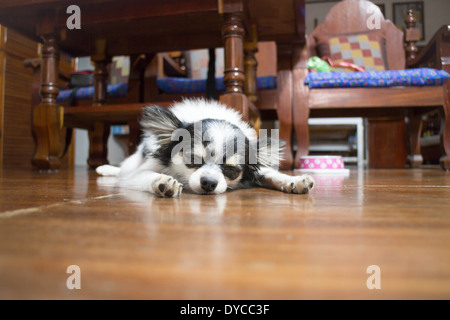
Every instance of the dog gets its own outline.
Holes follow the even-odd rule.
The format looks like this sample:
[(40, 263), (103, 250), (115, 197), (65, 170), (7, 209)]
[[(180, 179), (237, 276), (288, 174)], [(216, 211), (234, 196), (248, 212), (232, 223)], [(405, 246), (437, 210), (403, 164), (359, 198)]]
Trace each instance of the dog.
[(144, 133), (142, 141), (134, 154), (129, 157), (118, 167), (106, 165), (97, 168), (97, 173), (103, 176), (117, 176), (119, 187), (149, 192), (160, 197), (169, 198), (180, 196), (184, 190), (192, 193), (210, 195), (223, 193), (228, 190), (261, 187), (278, 190), (286, 193), (299, 194), (307, 194), (314, 188), (314, 179), (308, 175), (292, 176), (280, 173), (278, 169), (282, 156), (284, 144), (276, 138), (257, 137), (257, 132), (246, 123), (238, 112), (218, 102), (201, 99), (186, 99), (167, 108), (151, 106), (145, 108), (139, 122)]

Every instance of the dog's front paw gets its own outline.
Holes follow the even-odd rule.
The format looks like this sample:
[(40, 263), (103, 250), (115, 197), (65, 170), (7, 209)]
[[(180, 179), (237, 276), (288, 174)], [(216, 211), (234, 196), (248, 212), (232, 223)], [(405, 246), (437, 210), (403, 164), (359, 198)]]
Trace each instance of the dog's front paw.
[(286, 193), (299, 194), (308, 194), (313, 188), (315, 183), (312, 177), (308, 175), (305, 175), (301, 176), (293, 176), (288, 178), (284, 183), (281, 188), (281, 192), (282, 191)]
[(161, 175), (152, 183), (152, 187), (156, 195), (166, 198), (174, 198), (180, 196), (182, 193), (183, 185), (177, 181), (177, 180), (170, 176), (166, 175)]

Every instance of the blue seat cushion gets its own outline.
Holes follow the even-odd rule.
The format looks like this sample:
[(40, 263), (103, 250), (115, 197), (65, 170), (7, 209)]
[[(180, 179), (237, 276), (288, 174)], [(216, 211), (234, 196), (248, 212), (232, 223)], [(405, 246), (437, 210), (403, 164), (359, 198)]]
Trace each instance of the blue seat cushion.
[[(120, 83), (122, 84), (107, 85), (107, 94), (108, 98), (113, 98), (126, 97), (128, 90), (128, 83)], [(76, 100), (86, 100), (93, 99), (94, 91), (94, 87), (84, 87), (78, 89), (76, 96)], [(72, 92), (72, 89), (67, 90), (61, 90), (57, 99), (58, 102), (67, 102)]]
[(333, 73), (323, 72), (310, 72), (304, 82), (311, 88), (333, 88), (366, 87), (394, 87), (417, 86), (438, 86), (443, 84), (450, 76), (447, 72), (440, 70), (423, 68), (419, 69), (415, 69), (383, 71), (359, 72)]
[[(162, 91), (166, 93), (182, 94), (183, 93), (199, 93), (206, 92), (206, 79), (195, 79), (177, 78), (165, 77), (163, 78), (158, 78), (157, 81), (158, 88)], [(107, 85), (107, 92), (108, 98), (113, 98), (126, 97), (128, 90), (128, 86), (127, 82), (122, 84)], [(276, 76), (257, 77), (257, 86), (258, 90), (272, 89), (276, 88)], [(94, 92), (94, 87), (86, 87), (78, 89), (76, 96), (76, 100), (89, 100), (93, 98)], [(67, 102), (72, 92), (71, 88), (70, 90), (64, 90), (60, 91), (57, 101), (60, 102)], [(219, 93), (225, 91), (225, 87), (222, 78), (216, 78), (216, 89)]]
[[(167, 77), (162, 78), (158, 78), (157, 81), (158, 88), (165, 93), (177, 94), (188, 93), (199, 93), (206, 92), (206, 79), (191, 79), (183, 78)], [(276, 89), (276, 76), (267, 76), (265, 77), (257, 77), (257, 90)], [(225, 91), (225, 85), (224, 87), (223, 77), (215, 79), (216, 92), (221, 92)]]

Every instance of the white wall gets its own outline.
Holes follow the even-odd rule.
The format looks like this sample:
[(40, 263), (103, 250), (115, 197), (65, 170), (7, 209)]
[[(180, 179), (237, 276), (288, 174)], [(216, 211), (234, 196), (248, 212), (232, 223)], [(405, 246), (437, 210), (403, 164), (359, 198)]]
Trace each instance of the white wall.
[[(433, 36), (440, 27), (445, 24), (450, 24), (450, 0), (423, 0), (424, 4), (425, 22), (425, 41), (419, 42), (418, 45), (425, 45)], [(331, 8), (336, 2), (322, 2), (318, 3), (306, 3), (306, 32), (311, 33), (314, 29), (314, 18), (318, 19), (319, 24), (323, 22), (326, 15)], [(393, 21), (393, 3), (408, 2), (413, 2), (417, 0), (375, 0), (371, 2), (378, 4), (384, 4), (385, 8), (386, 18)]]

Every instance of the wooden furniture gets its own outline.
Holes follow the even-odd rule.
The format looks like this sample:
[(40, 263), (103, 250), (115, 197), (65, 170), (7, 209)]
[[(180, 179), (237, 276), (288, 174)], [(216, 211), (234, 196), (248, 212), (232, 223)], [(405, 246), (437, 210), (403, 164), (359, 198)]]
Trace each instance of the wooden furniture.
[(406, 38), (406, 57), (403, 39), (404, 35), (397, 27), (383, 17), (382, 13), (371, 2), (363, 0), (344, 0), (335, 5), (326, 16), (324, 23), (318, 26), (307, 38), (307, 43), (300, 53), (301, 61), (294, 71), (294, 77), (299, 90), (294, 93), (294, 125), (296, 133), (298, 146), (295, 163), (299, 162), (301, 156), (307, 155), (309, 146), (308, 119), (310, 115), (314, 117), (327, 116), (339, 117), (358, 116), (381, 118), (401, 117), (409, 116), (409, 137), (411, 148), (408, 159), (411, 166), (416, 167), (422, 163), (422, 157), (420, 153), (420, 114), (431, 107), (435, 108), (444, 106), (445, 116), (445, 129), (443, 135), (443, 143), (446, 153), (441, 162), (443, 169), (450, 170), (450, 81), (446, 82), (444, 86), (426, 87), (361, 88), (310, 89), (303, 83), (308, 73), (306, 62), (308, 57), (317, 55), (315, 35), (368, 32), (367, 21), (374, 19), (380, 21), (381, 29), (385, 32), (387, 41), (386, 45), (387, 57), (390, 69), (395, 70), (401, 70), (407, 67), (415, 67), (427, 64), (446, 71), (450, 73), (450, 33), (447, 25), (439, 30), (429, 45), (418, 55), (415, 43), (418, 39), (414, 26), (414, 18), (411, 13), (407, 21)]
[[(168, 105), (167, 102), (180, 101), (184, 98), (207, 98), (207, 92), (189, 93), (168, 93), (161, 91), (157, 85), (157, 80), (169, 76), (186, 80), (188, 69), (183, 65), (179, 65), (177, 60), (182, 56), (181, 52), (171, 52), (169, 53), (159, 53), (155, 55), (141, 55), (131, 57), (130, 68), (130, 74), (121, 80), (127, 81), (128, 91), (125, 96), (112, 98), (108, 95), (108, 105), (115, 105), (141, 103), (152, 103)], [(254, 55), (253, 67), (258, 70), (253, 70), (251, 75), (246, 78), (244, 90), (248, 96), (247, 91), (254, 88), (248, 88), (248, 84), (254, 84), (255, 77), (276, 77), (277, 71), (276, 46), (275, 42), (259, 42), (257, 46), (257, 51)], [(141, 133), (138, 123), (138, 117), (128, 120), (122, 119), (123, 124), (128, 125), (129, 131), (127, 138), (128, 154), (135, 153), (141, 138)], [(41, 70), (40, 65), (41, 59), (29, 59), (24, 62), (26, 66), (33, 68), (34, 78), (32, 97), (32, 105), (39, 104)], [(92, 103), (92, 98), (82, 98), (71, 101), (71, 107), (89, 107)], [(265, 101), (277, 101), (278, 90), (272, 90), (262, 93)], [(63, 82), (60, 86), (65, 86), (71, 73), (61, 69), (62, 63), (60, 63), (59, 77)], [(94, 151), (99, 149), (104, 150), (106, 158), (107, 150), (107, 140), (101, 140), (101, 148), (96, 147), (94, 143), (90, 145), (90, 150)], [(286, 154), (285, 159), (291, 159), (287, 169), (291, 169), (292, 159), (292, 151), (289, 147), (285, 149)], [(257, 102), (259, 93), (255, 88), (250, 97), (251, 102)], [(277, 105), (266, 105), (265, 110), (278, 111)], [(273, 120), (273, 111), (272, 114), (264, 114), (264, 120)], [(69, 108), (69, 101), (58, 102), (63, 106)], [(257, 131), (260, 127), (260, 123), (252, 122)], [(117, 79), (110, 79), (111, 83), (117, 84)], [(92, 157), (88, 157), (88, 163), (92, 163)], [(113, 70), (113, 75), (121, 71)], [(83, 127), (87, 124), (78, 124)], [(189, 57), (189, 52), (184, 53)], [(116, 112), (113, 108), (110, 112)]]
[(13, 166), (18, 167), (29, 166), (34, 149), (33, 139), (30, 128), (31, 110), (30, 111), (31, 98), (28, 92), (30, 92), (33, 80), (31, 71), (26, 69), (22, 64), (24, 58), (37, 55), (37, 43), (32, 41), (17, 33), (0, 25), (0, 168)]
[(381, 119), (375, 118), (369, 120), (367, 124), (368, 147), (368, 164), (370, 169), (384, 169), (405, 168), (408, 154), (407, 131), (404, 118), (397, 118)]
[[(83, 0), (77, 2), (82, 14), (81, 30), (68, 30), (66, 25), (68, 1), (60, 0), (13, 1), (8, 0), (0, 2), (0, 22), (32, 38), (43, 42), (41, 97), (41, 103), (33, 108), (33, 127), (37, 137), (37, 148), (33, 160), (34, 165), (41, 169), (56, 169), (60, 165), (57, 155), (60, 151), (59, 138), (59, 128), (63, 125), (74, 127), (82, 124), (90, 129), (91, 142), (103, 140), (107, 130), (104, 116), (113, 123), (136, 118), (143, 104), (108, 107), (106, 99), (106, 67), (111, 56), (118, 55), (129, 55), (225, 46), (225, 80), (226, 92), (219, 99), (237, 110), (247, 119), (258, 112), (243, 91), (245, 80), (244, 65), (250, 66), (257, 41), (276, 41), (282, 54), (279, 87), (280, 93), (279, 114), (283, 114), (283, 123), (287, 123), (288, 139), (290, 143), (292, 111), (291, 94), (293, 86), (291, 71), (293, 65), (295, 48), (304, 43), (304, 0), (290, 0), (281, 2), (274, 0), (171, 0), (164, 1), (112, 0), (93, 1)], [(91, 56), (96, 66), (95, 93), (92, 106), (69, 109), (62, 109), (55, 103), (59, 90), (55, 84), (58, 73), (58, 57), (61, 49), (75, 56)], [(92, 166), (105, 163), (104, 150), (97, 150), (97, 160)]]

